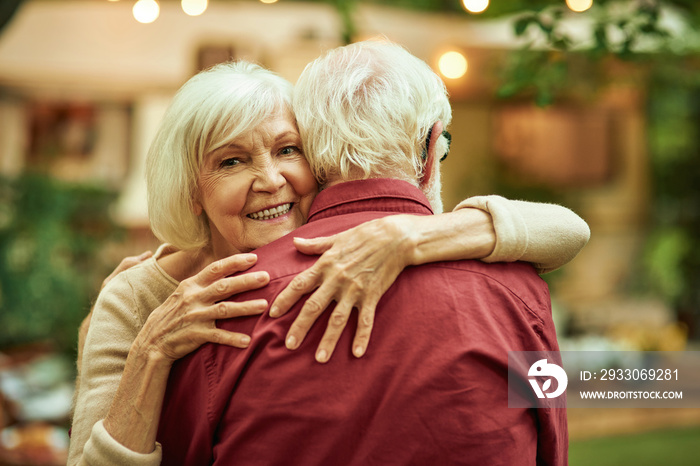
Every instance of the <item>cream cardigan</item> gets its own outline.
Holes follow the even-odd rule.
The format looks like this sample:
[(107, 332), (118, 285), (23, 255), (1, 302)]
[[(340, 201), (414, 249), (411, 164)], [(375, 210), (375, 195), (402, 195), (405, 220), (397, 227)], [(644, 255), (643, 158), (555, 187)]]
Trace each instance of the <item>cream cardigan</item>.
[[(131, 345), (151, 312), (162, 304), (179, 284), (158, 265), (157, 259), (173, 252), (173, 248), (163, 244), (152, 258), (141, 264), (123, 272), (109, 282), (99, 296), (95, 305), (82, 357), (82, 371), (77, 390), (68, 465), (159, 465), (161, 457), (160, 445), (150, 454), (136, 453), (124, 447), (113, 439), (105, 429), (102, 421), (106, 415), (118, 386)], [(556, 269), (571, 260), (587, 242), (590, 234), (587, 224), (570, 210), (558, 205), (511, 201), (498, 196), (476, 196), (461, 202), (454, 210), (471, 207), (486, 211), (492, 216), (496, 235), (495, 250), (483, 261), (492, 262), (521, 260), (531, 262), (541, 274)]]

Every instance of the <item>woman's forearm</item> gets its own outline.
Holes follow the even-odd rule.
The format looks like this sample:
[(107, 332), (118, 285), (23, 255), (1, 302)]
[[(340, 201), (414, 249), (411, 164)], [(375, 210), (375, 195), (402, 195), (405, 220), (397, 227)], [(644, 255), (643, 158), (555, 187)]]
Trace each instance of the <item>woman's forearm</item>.
[(489, 262), (502, 262), (521, 261), (530, 262), (541, 274), (557, 269), (574, 258), (587, 242), (591, 234), (586, 222), (572, 211), (560, 205), (508, 200), (499, 196), (477, 196), (463, 201), (453, 212), (425, 217), (411, 217), (401, 216), (401, 227), (405, 237), (408, 265), (416, 265), (445, 260), (479, 259)]
[(490, 255), (496, 244), (496, 235), (491, 216), (483, 210), (472, 208), (466, 208), (453, 212), (429, 216), (409, 216), (412, 223), (411, 233), (408, 237), (411, 245), (407, 250), (413, 250), (410, 261), (410, 265), (418, 265), (433, 262), (449, 260), (481, 259)]
[(138, 343), (134, 343), (127, 360), (119, 386), (104, 422), (104, 427), (115, 440), (128, 449), (140, 453), (151, 453), (155, 448), (156, 435), (171, 363), (162, 358), (157, 357), (150, 351), (141, 351)]

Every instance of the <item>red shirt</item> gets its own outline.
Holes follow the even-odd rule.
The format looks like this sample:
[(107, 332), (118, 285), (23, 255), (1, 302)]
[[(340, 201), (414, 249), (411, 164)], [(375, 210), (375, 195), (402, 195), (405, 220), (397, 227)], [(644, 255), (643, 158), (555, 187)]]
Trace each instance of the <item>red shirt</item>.
[[(507, 408), (508, 351), (558, 350), (547, 287), (528, 263), (488, 264), (477, 261), (454, 261), (407, 268), (379, 302), (370, 345), (361, 360), (350, 354), (355, 327), (353, 314), (328, 364), (315, 363), (314, 354), (331, 314), (327, 309), (297, 351), (288, 351), (284, 344), (286, 333), (301, 307), (301, 302), (282, 318), (272, 319), (267, 315), (221, 321), (219, 327), (252, 335), (252, 343), (244, 350), (210, 343), (173, 365), (157, 440), (163, 444), (163, 464), (320, 465), (561, 465), (567, 463), (567, 430), (565, 409)], [(298, 253), (292, 243), (292, 236), (310, 237), (331, 235), (372, 219), (398, 213), (433, 214), (426, 198), (417, 188), (398, 180), (376, 179), (338, 184), (321, 192), (313, 203), (308, 223), (291, 234), (257, 250), (258, 260), (253, 270), (267, 270), (272, 278), (268, 287), (239, 295), (237, 301), (264, 297), (271, 303), (296, 274), (311, 265), (316, 258)]]

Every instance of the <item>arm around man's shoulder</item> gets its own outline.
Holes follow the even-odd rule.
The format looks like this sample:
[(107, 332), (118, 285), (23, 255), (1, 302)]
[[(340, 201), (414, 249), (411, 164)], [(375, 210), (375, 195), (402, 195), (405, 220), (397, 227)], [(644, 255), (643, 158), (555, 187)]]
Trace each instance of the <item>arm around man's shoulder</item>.
[(522, 261), (532, 263), (539, 273), (551, 272), (572, 260), (587, 243), (590, 237), (590, 230), (586, 222), (570, 209), (556, 204), (540, 203), (511, 200), (495, 195), (470, 197), (458, 204), (454, 209), (475, 208), (488, 212), (492, 217), (497, 239), (495, 248), (491, 255), (482, 260), (489, 262), (499, 262)]

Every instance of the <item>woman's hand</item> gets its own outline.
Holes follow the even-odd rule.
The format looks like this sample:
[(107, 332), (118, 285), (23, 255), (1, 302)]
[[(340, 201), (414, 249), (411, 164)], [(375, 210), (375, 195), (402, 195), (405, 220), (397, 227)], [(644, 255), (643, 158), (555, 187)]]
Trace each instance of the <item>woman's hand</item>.
[[(117, 389), (104, 422), (104, 427), (112, 438), (128, 449), (141, 453), (149, 453), (154, 450), (157, 430), (169, 374), (173, 362), (183, 357), (207, 342), (212, 342), (239, 347), (246, 347), (251, 339), (245, 335), (218, 329), (215, 324), (215, 320), (260, 314), (267, 308), (267, 301), (263, 299), (237, 303), (222, 300), (234, 294), (259, 288), (270, 282), (268, 272), (256, 272), (229, 277), (234, 273), (248, 270), (258, 259), (254, 254), (239, 254), (212, 263), (195, 275), (182, 281), (166, 301), (151, 313), (130, 348)], [(192, 264), (190, 256), (182, 255), (180, 260), (187, 266)]]
[(196, 275), (182, 281), (170, 297), (150, 315), (132, 347), (161, 361), (169, 364), (193, 351), (206, 342), (210, 342), (244, 348), (250, 343), (250, 336), (216, 328), (215, 320), (262, 314), (268, 305), (266, 300), (260, 299), (238, 303), (226, 301), (218, 302), (235, 294), (259, 288), (270, 282), (268, 272), (258, 272), (229, 277), (230, 275), (249, 269), (258, 259), (254, 254), (238, 254), (212, 263)]
[(284, 314), (304, 295), (318, 288), (307, 300), (287, 334), (286, 345), (290, 350), (298, 348), (316, 319), (335, 300), (337, 304), (330, 317), (327, 328), (316, 352), (316, 360), (323, 363), (329, 360), (353, 309), (358, 308), (358, 324), (352, 347), (353, 354), (359, 358), (365, 353), (370, 337), (377, 303), (404, 268), (414, 260), (413, 255), (412, 222), (416, 217), (404, 215), (395, 215), (368, 222), (336, 235), (311, 239), (294, 238), (294, 243), (299, 251), (306, 254), (323, 254), (313, 266), (297, 275), (273, 302), (270, 312), (271, 317), (278, 317)]

